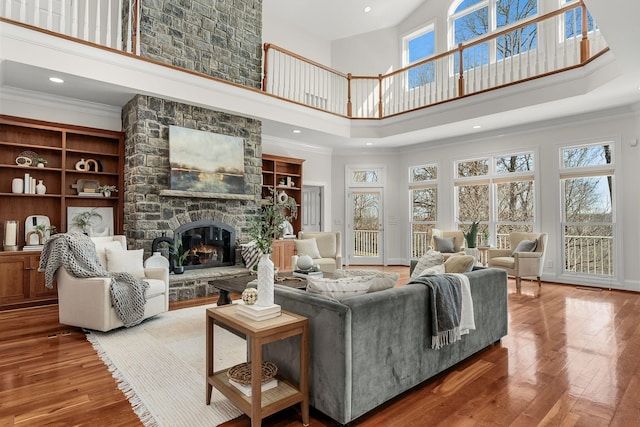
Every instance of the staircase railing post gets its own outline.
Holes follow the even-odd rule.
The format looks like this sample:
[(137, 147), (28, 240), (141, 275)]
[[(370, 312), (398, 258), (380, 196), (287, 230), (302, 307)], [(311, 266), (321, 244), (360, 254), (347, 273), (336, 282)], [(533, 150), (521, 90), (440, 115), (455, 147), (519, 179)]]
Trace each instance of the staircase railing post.
[(383, 106), (382, 102), (383, 98), (382, 81), (383, 76), (381, 74), (378, 75), (379, 89), (379, 97), (378, 114), (380, 119), (384, 118), (383, 117)]
[(463, 53), (463, 44), (459, 43), (458, 47), (459, 63), (459, 69), (458, 92), (458, 96), (464, 96), (465, 92), (464, 87), (464, 76)]
[(584, 0), (580, 0), (580, 3), (582, 15), (582, 21), (581, 26), (582, 38), (580, 44), (580, 59), (582, 63), (586, 62), (590, 56), (590, 42), (588, 38), (588, 16), (587, 9), (583, 1)]
[(348, 117), (352, 117), (352, 109), (351, 90), (351, 86), (352, 74), (348, 72), (347, 77), (347, 115)]
[(267, 84), (268, 62), (268, 52), (270, 48), (270, 43), (264, 43), (263, 49), (264, 49), (263, 73), (262, 86), (262, 91), (266, 92), (267, 88)]

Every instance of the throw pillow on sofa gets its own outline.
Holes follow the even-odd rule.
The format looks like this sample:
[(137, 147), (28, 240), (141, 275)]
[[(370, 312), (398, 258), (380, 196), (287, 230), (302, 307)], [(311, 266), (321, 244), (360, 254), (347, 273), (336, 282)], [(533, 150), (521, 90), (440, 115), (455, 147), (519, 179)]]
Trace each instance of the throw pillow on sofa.
[(312, 257), (310, 258), (317, 259), (322, 258), (318, 249), (317, 242), (315, 238), (308, 239), (299, 239), (294, 241), (296, 249), (297, 255), (300, 256), (306, 255)]
[(112, 272), (125, 272), (130, 273), (135, 277), (139, 279), (145, 279), (145, 276), (143, 264), (143, 249), (135, 250), (115, 250), (108, 248), (106, 249), (107, 267), (107, 271)]
[(400, 276), (398, 273), (387, 272), (375, 270), (357, 269), (351, 269), (347, 270), (336, 270), (333, 274), (334, 277), (338, 278), (363, 276), (372, 278), (372, 282), (368, 292), (375, 292), (394, 287)]
[(104, 269), (108, 271), (107, 264), (106, 251), (107, 249), (115, 251), (123, 251), (125, 250), (122, 245), (119, 241), (115, 241), (111, 240), (113, 241), (95, 243), (96, 251), (100, 262)]
[(374, 278), (365, 276), (359, 276), (355, 277), (349, 277), (333, 279), (327, 278), (307, 277), (307, 292), (313, 294), (340, 300), (348, 297), (367, 293)]
[(424, 276), (440, 274), (445, 274), (445, 266), (444, 264), (440, 264), (426, 269), (422, 271), (419, 276)]
[(446, 273), (463, 273), (472, 271), (474, 265), (476, 261), (475, 257), (468, 255), (455, 255), (450, 257), (445, 261), (444, 266)]
[(416, 265), (411, 275), (411, 279), (420, 276), (424, 270), (444, 263), (444, 257), (439, 251), (429, 250), (421, 256)]

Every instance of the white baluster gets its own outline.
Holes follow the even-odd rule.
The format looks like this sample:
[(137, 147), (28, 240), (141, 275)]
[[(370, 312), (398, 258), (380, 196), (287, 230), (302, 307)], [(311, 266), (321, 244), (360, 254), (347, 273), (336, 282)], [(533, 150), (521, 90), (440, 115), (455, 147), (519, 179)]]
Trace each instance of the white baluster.
[(71, 36), (77, 38), (78, 36), (78, 15), (79, 11), (78, 9), (79, 7), (78, 0), (71, 0), (70, 8), (71, 18)]
[[(113, 8), (112, 0), (107, 0), (107, 4), (108, 10), (107, 9), (106, 30), (106, 37), (104, 45), (108, 47), (114, 47), (119, 49), (119, 46), (113, 46), (112, 38), (112, 29), (113, 25), (112, 18), (112, 6)], [(117, 20), (120, 21), (120, 19)]]
[(33, 21), (33, 25), (38, 27), (40, 24), (40, 0), (37, 0), (34, 4), (34, 9), (33, 14), (34, 12)]
[(89, 20), (90, 12), (89, 8), (90, 4), (88, 2), (85, 7), (85, 11), (83, 18), (84, 23), (83, 26), (83, 40), (88, 41), (89, 41)]
[(97, 44), (101, 44), (101, 16), (102, 0), (97, 0), (95, 6), (96, 6), (95, 23), (95, 27), (94, 42)]
[(19, 14), (20, 12), (20, 22), (26, 22), (26, 0), (21, 0)]
[(5, 3), (5, 8), (4, 17), (8, 18), (12, 18), (11, 13), (12, 7), (12, 1), (10, 0), (6, 0)]
[(47, 21), (47, 29), (52, 31), (53, 29), (53, 0), (49, 0), (48, 2)]

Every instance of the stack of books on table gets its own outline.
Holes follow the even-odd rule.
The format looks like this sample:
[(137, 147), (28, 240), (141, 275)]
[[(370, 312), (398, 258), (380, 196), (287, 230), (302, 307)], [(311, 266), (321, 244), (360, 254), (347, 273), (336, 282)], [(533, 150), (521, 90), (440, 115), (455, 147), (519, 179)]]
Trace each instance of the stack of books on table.
[(260, 306), (255, 304), (251, 305), (243, 304), (238, 304), (237, 312), (241, 315), (251, 320), (258, 321), (265, 320), (277, 317), (281, 315), (281, 307), (276, 304), (269, 306)]
[(315, 277), (322, 278), (323, 276), (323, 272), (321, 271), (309, 270), (294, 270), (293, 275), (293, 276), (302, 278)]
[[(240, 391), (246, 396), (251, 397), (251, 384), (245, 384), (237, 382), (232, 379), (229, 379), (229, 383)], [(275, 378), (271, 378), (261, 384), (261, 392), (265, 392), (267, 390), (277, 387), (279, 381)]]
[(33, 250), (42, 251), (44, 245), (26, 245), (21, 249), (24, 251), (29, 251)]

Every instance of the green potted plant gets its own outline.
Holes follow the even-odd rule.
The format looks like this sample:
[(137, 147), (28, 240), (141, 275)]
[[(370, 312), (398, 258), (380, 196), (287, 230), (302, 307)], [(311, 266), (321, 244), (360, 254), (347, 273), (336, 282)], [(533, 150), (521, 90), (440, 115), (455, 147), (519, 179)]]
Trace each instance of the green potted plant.
[(188, 255), (189, 255), (189, 251), (183, 248), (182, 242), (179, 242), (170, 246), (171, 254), (174, 260), (175, 264), (172, 271), (176, 274), (184, 274), (184, 262)]
[(81, 230), (83, 233), (88, 235), (90, 227), (93, 225), (93, 220), (96, 218), (101, 220), (102, 216), (96, 210), (96, 208), (90, 210), (79, 213), (73, 217), (71, 223), (76, 227)]
[(466, 242), (466, 247), (469, 248), (476, 248), (477, 241), (477, 237), (479, 222), (477, 221), (473, 221), (469, 227), (468, 231), (463, 231), (463, 234), (465, 238)]
[(115, 185), (105, 185), (97, 187), (97, 191), (102, 193), (105, 197), (110, 197), (112, 192), (118, 192), (118, 191)]
[(41, 157), (37, 157), (35, 160), (36, 166), (40, 168), (44, 168), (47, 162), (47, 161), (45, 158)]
[(486, 231), (482, 233), (482, 246), (489, 246), (489, 235), (488, 231)]
[(276, 198), (277, 194), (275, 190), (271, 188), (271, 195), (264, 199), (259, 213), (251, 220), (248, 231), (249, 236), (254, 240), (263, 254), (270, 254), (272, 250), (273, 239), (281, 237), (283, 233), (283, 222), (297, 218), (297, 205), (295, 199), (291, 198), (287, 198), (284, 202), (278, 202)]

